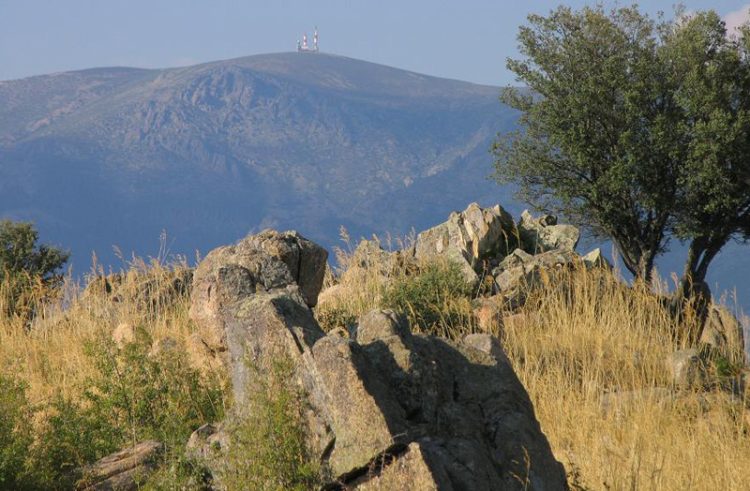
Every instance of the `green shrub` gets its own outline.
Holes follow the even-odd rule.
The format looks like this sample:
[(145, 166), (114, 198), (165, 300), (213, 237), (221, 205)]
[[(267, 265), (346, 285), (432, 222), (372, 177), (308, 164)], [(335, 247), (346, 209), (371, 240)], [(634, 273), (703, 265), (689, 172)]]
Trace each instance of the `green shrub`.
[(143, 329), (138, 329), (135, 342), (126, 344), (121, 350), (109, 339), (103, 339), (89, 348), (89, 353), (94, 359), (99, 375), (91, 381), (84, 395), (89, 403), (87, 411), (96, 419), (108, 421), (121, 435), (122, 441), (134, 443), (147, 439), (157, 439), (168, 446), (183, 444), (193, 430), (204, 423), (220, 420), (223, 416), (223, 395), (219, 381), (204, 381), (198, 372), (189, 366), (183, 351), (175, 347), (151, 356), (151, 339)]
[(154, 473), (149, 476), (147, 481), (141, 485), (139, 489), (143, 491), (180, 490), (203, 491), (210, 491), (216, 488), (211, 486), (212, 482), (212, 478), (211, 471), (207, 469), (200, 463), (190, 458), (180, 455), (166, 460)]
[(79, 477), (77, 470), (82, 466), (118, 450), (123, 440), (117, 428), (112, 426), (109, 420), (96, 417), (91, 410), (59, 395), (47, 408), (48, 415), (41, 429), (31, 456), (31, 466), (34, 470), (35, 480), (39, 489), (72, 489)]
[(218, 380), (205, 379), (187, 364), (183, 351), (176, 348), (151, 355), (151, 340), (144, 330), (138, 330), (136, 340), (119, 350), (109, 338), (103, 338), (87, 347), (87, 352), (95, 361), (97, 374), (88, 381), (81, 401), (77, 402), (59, 398), (49, 405), (49, 412), (32, 457), (39, 489), (72, 488), (79, 477), (74, 471), (82, 466), (129, 445), (148, 439), (154, 439), (164, 443), (166, 448), (165, 462), (161, 477), (174, 483), (189, 473), (182, 463), (185, 445), (192, 431), (203, 424), (223, 419), (224, 408), (222, 386)]
[(26, 396), (26, 386), (20, 382), (0, 374), (0, 489), (34, 489), (33, 484), (27, 471), (26, 462), (33, 439), (33, 430), (31, 422), (32, 411)]
[(319, 487), (321, 483), (320, 469), (307, 448), (307, 436), (304, 415), (306, 401), (303, 392), (295, 384), (292, 364), (287, 360), (275, 360), (269, 375), (258, 374), (255, 378), (255, 385), (247, 411), (231, 431), (232, 439), (227, 458), (227, 465), (221, 481), (229, 489), (250, 489), (268, 491), (297, 490), (302, 491)]
[(426, 265), (415, 275), (399, 277), (387, 288), (383, 296), (383, 305), (405, 314), (409, 319), (412, 328), (426, 333), (440, 335), (447, 337), (455, 337), (470, 327), (472, 322), (471, 296), (473, 292), (471, 287), (466, 281), (459, 265), (450, 261), (443, 262), (431, 262)]

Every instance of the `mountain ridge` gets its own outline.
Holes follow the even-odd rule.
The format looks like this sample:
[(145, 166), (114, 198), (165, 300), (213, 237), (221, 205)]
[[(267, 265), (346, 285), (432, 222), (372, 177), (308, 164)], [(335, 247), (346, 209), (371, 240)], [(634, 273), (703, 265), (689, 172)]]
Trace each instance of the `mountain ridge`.
[[(174, 228), (181, 239), (187, 232), (176, 212), (178, 195), (205, 202), (203, 207), (182, 202), (200, 220), (228, 215), (215, 207), (244, 208), (249, 212), (245, 220), (230, 212), (231, 232), (216, 238), (216, 243), (243, 235), (249, 229), (266, 224), (296, 226), (290, 216), (305, 216), (308, 234), (330, 246), (340, 225), (347, 225), (357, 234), (384, 233), (368, 215), (379, 208), (378, 198), (402, 191), (423, 180), (441, 191), (428, 203), (437, 209), (430, 216), (463, 206), (469, 188), (478, 188), (465, 174), (490, 174), (488, 146), (504, 113), (497, 101), (498, 89), (424, 75), (344, 57), (321, 54), (284, 53), (236, 58), (188, 67), (161, 69), (100, 68), (0, 82), (0, 137), (2, 209), (6, 215), (35, 219), (56, 238), (69, 236), (60, 229), (82, 229), (72, 219), (86, 217), (100, 224), (107, 220), (91, 210), (91, 202), (114, 215), (144, 215), (143, 204), (163, 198), (170, 213), (161, 212), (162, 224), (148, 226), (153, 241), (162, 227)], [(399, 233), (424, 225), (426, 220), (390, 213), (383, 218)], [(481, 182), (478, 200), (497, 192), (493, 184)], [(202, 239), (179, 250), (210, 247), (214, 241)], [(84, 244), (72, 244), (77, 261), (81, 259)], [(68, 208), (71, 218), (60, 216), (59, 208)], [(107, 248), (102, 242), (93, 241), (95, 249)], [(116, 232), (110, 243), (122, 243)], [(53, 195), (65, 204), (50, 202)], [(453, 172), (448, 181), (440, 176)], [(106, 193), (97, 190), (109, 186)]]
[[(104, 264), (118, 263), (112, 245), (143, 255), (158, 249), (158, 239), (164, 229), (174, 238), (173, 251), (190, 256), (264, 227), (293, 228), (329, 247), (339, 244), (339, 228), (344, 225), (353, 237), (391, 234), (400, 236), (432, 226), (473, 200), (485, 205), (499, 202), (517, 217), (523, 206), (512, 198), (513, 188), (498, 186), (486, 178), (492, 171), (491, 143), (497, 133), (514, 130), (517, 114), (497, 101), (501, 88), (435, 77), (337, 55), (288, 52), (240, 57), (175, 68), (98, 67), (0, 82), (0, 215), (37, 222), (43, 238), (71, 248), (76, 267), (84, 269), (93, 250)], [(750, 292), (732, 264), (743, 257), (742, 246), (732, 244), (717, 259), (711, 281), (720, 277), (723, 288), (742, 284), (743, 304), (750, 304)], [(681, 270), (680, 245), (659, 265), (662, 271)]]

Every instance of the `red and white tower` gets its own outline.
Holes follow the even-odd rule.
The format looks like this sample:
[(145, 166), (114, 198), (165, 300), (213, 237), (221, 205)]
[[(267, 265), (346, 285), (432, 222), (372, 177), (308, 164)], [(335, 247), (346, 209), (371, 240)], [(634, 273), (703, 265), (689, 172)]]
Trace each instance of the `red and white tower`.
[(315, 27), (313, 35), (312, 46), (308, 45), (308, 38), (306, 33), (304, 33), (302, 38), (302, 42), (297, 41), (297, 52), (319, 52), (319, 36), (317, 27)]

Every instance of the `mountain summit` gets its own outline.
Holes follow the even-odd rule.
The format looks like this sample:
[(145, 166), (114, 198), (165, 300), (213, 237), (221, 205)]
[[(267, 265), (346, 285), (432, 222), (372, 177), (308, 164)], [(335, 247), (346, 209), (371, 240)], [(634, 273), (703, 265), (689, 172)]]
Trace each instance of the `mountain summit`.
[(85, 265), (92, 250), (109, 260), (113, 243), (125, 251), (154, 254), (162, 228), (173, 238), (172, 251), (191, 254), (196, 248), (203, 251), (262, 227), (295, 228), (327, 245), (336, 244), (339, 227), (344, 224), (354, 235), (389, 232), (400, 234), (438, 222), (450, 210), (465, 207), (468, 201), (497, 201), (500, 188), (484, 179), (491, 171), (490, 143), (497, 131), (510, 129), (515, 116), (497, 102), (498, 88), (433, 77), (339, 56), (304, 53), (283, 53), (240, 58), (172, 69), (99, 68), (0, 82), (0, 207), (7, 216), (36, 221), (45, 237), (71, 247), (78, 265)]

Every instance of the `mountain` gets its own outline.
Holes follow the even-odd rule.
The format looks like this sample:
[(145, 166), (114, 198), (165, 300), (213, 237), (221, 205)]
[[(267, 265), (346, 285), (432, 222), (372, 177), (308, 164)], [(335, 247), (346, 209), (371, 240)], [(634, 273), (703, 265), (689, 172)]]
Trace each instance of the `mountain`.
[[(487, 180), (493, 166), (489, 148), (496, 133), (512, 130), (517, 114), (498, 102), (499, 88), (443, 79), (339, 56), (304, 53), (283, 53), (240, 58), (172, 69), (97, 68), (0, 82), (0, 216), (36, 221), (44, 240), (70, 247), (77, 271), (87, 270), (93, 250), (104, 265), (117, 262), (112, 246), (117, 245), (127, 258), (131, 253), (157, 255), (161, 230), (167, 230), (167, 251), (192, 256), (265, 227), (292, 228), (327, 246), (338, 245), (339, 228), (344, 225), (353, 237), (391, 233), (397, 236), (431, 226), (474, 200), (484, 204), (499, 202), (516, 215), (524, 206), (513, 201), (511, 190)], [(750, 265), (746, 248), (733, 247), (725, 251), (714, 267), (723, 288), (737, 285), (744, 296), (748, 292)], [(679, 255), (663, 263), (662, 271), (679, 268)]]
[(0, 206), (4, 215), (37, 221), (44, 235), (71, 247), (77, 264), (87, 264), (91, 250), (110, 260), (113, 243), (125, 251), (156, 252), (162, 228), (174, 239), (173, 250), (190, 253), (237, 239), (251, 230), (267, 226), (298, 228), (313, 239), (335, 245), (341, 224), (355, 235), (390, 232), (398, 235), (429, 224), (472, 199), (491, 201), (501, 198), (499, 188), (484, 178), (491, 172), (490, 142), (496, 131), (511, 128), (514, 116), (497, 102), (498, 88), (436, 78), (343, 57), (318, 54), (285, 53), (241, 58), (189, 67), (160, 70), (101, 68), (0, 82)]

